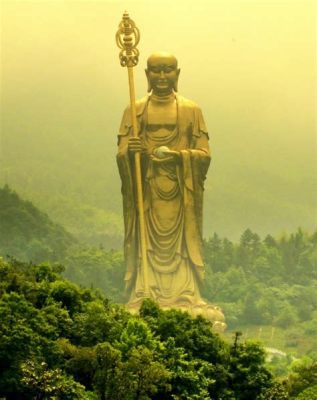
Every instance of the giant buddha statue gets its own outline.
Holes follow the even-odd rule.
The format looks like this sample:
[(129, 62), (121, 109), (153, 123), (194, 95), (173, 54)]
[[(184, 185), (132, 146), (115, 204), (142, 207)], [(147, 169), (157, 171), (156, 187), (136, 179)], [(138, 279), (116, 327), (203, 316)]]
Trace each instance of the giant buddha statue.
[[(122, 182), (122, 189), (125, 231), (124, 250), (127, 269), (125, 279), (126, 289), (129, 295), (128, 308), (132, 311), (137, 311), (145, 298), (149, 297), (156, 301), (163, 309), (175, 308), (188, 311), (193, 316), (201, 314), (212, 321), (219, 331), (225, 328), (224, 317), (219, 307), (207, 303), (201, 296), (200, 289), (204, 279), (204, 264), (202, 254), (203, 199), (204, 183), (210, 162), (209, 137), (201, 110), (194, 102), (178, 95), (178, 79), (180, 72), (176, 58), (169, 53), (159, 52), (148, 57), (146, 73), (148, 84), (148, 95), (136, 101), (136, 112), (139, 136), (133, 137), (130, 108), (125, 109), (119, 133), (117, 161)], [(140, 151), (144, 208), (145, 233), (148, 270), (148, 293), (145, 292), (143, 276), (141, 272), (141, 256), (139, 232), (139, 223), (135, 180), (134, 155)]]

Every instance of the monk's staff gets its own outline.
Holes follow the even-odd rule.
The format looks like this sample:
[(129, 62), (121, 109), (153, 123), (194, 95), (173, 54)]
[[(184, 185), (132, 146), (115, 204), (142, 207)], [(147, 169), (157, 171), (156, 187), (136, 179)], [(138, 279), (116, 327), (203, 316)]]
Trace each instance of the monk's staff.
[[(133, 72), (133, 67), (137, 65), (138, 61), (139, 52), (136, 47), (139, 42), (140, 36), (139, 30), (135, 25), (134, 21), (130, 19), (129, 14), (125, 12), (116, 34), (116, 41), (118, 46), (121, 50), (119, 56), (121, 66), (127, 67), (128, 71), (129, 84), (131, 117), (134, 137), (138, 137), (138, 130), (136, 114), (135, 95)], [(148, 274), (147, 251), (145, 231), (144, 212), (143, 199), (142, 184), (141, 167), (140, 152), (136, 152), (134, 156), (135, 158), (135, 167), (137, 191), (137, 198), (139, 213), (140, 245), (141, 249), (142, 267), (144, 286), (144, 297), (149, 297)]]

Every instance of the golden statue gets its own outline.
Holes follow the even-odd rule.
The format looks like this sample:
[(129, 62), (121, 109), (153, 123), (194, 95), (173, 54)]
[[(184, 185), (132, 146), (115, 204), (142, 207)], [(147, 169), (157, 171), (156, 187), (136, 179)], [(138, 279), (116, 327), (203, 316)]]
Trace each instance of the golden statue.
[[(207, 130), (200, 108), (193, 102), (179, 95), (177, 91), (178, 78), (180, 71), (175, 57), (169, 53), (159, 52), (148, 57), (146, 73), (148, 84), (148, 95), (135, 102), (135, 111), (131, 113), (131, 106), (125, 110), (119, 132), (117, 161), (122, 182), (122, 187), (125, 233), (124, 251), (127, 268), (125, 279), (126, 289), (130, 297), (127, 307), (132, 311), (137, 311), (145, 298), (149, 297), (156, 301), (163, 309), (174, 308), (185, 310), (194, 315), (202, 314), (213, 322), (218, 330), (225, 330), (224, 317), (220, 309), (207, 303), (201, 297), (199, 288), (204, 278), (204, 265), (202, 257), (202, 216), (204, 181), (210, 162), (210, 155)], [(143, 211), (138, 206), (137, 163), (140, 162), (140, 184)], [(134, 131), (133, 117), (135, 121), (137, 136)], [(144, 218), (140, 222), (141, 212)]]

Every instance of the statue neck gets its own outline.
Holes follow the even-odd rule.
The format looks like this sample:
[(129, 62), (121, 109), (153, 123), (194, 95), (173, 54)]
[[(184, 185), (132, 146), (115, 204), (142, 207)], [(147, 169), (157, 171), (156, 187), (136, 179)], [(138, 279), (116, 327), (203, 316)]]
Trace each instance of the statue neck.
[(161, 96), (155, 95), (153, 92), (150, 96), (150, 101), (154, 103), (160, 104), (165, 103), (163, 104), (170, 103), (174, 102), (176, 97), (174, 92), (173, 92), (169, 94), (164, 96)]

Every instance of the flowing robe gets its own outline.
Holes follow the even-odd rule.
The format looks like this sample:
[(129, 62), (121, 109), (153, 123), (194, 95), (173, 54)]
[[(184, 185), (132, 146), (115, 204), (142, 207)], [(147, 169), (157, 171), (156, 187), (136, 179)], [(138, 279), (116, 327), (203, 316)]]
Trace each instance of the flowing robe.
[[(177, 120), (175, 130), (161, 129), (156, 132), (150, 130), (147, 121), (147, 112), (149, 97), (138, 100), (136, 106), (139, 135), (145, 150), (141, 153), (141, 163), (148, 269), (150, 296), (163, 307), (189, 308), (206, 304), (200, 297), (199, 286), (204, 276), (204, 266), (202, 258), (202, 213), (204, 182), (210, 162), (208, 135), (200, 108), (191, 101), (176, 94)], [(128, 107), (124, 113), (118, 138), (118, 150), (117, 161), (122, 182), (122, 189), (125, 231), (124, 249), (127, 268), (125, 279), (127, 290), (130, 294), (129, 307), (136, 307), (144, 298), (144, 288), (141, 261), (134, 161), (134, 156), (128, 152), (128, 138), (133, 136), (130, 112)], [(150, 157), (154, 150), (163, 145), (180, 152), (180, 162), (155, 163)]]

